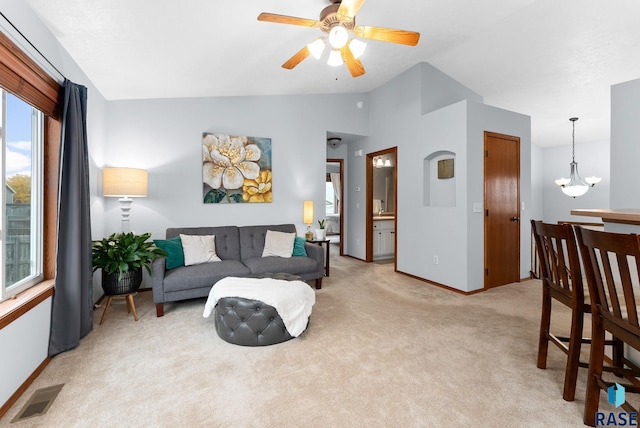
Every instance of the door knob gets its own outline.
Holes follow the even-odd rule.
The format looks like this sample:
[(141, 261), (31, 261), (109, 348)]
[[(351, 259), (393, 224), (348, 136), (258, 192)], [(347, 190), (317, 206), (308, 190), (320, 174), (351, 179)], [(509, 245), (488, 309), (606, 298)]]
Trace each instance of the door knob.
[(519, 220), (519, 217), (515, 216), (511, 218), (511, 221), (515, 222), (519, 222), (520, 218)]

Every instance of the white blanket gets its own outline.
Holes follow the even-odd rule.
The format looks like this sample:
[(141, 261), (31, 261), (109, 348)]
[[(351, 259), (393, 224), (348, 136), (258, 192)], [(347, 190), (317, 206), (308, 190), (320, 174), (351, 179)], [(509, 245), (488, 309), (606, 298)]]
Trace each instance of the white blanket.
[(226, 297), (237, 297), (261, 301), (275, 308), (282, 319), (287, 330), (291, 336), (298, 337), (305, 329), (315, 301), (315, 292), (308, 284), (302, 281), (290, 281), (267, 278), (249, 278), (227, 277), (219, 281), (212, 287), (205, 305), (203, 316), (207, 318), (211, 315), (219, 299)]

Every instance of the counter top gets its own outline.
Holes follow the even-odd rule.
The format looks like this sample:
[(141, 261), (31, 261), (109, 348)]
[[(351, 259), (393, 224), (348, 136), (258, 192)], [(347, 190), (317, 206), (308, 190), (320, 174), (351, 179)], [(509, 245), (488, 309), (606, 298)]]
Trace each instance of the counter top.
[(374, 216), (373, 219), (375, 221), (393, 221), (395, 220), (395, 216)]
[(603, 222), (619, 223), (628, 224), (640, 225), (640, 209), (576, 209), (571, 211), (572, 216), (573, 215), (595, 217), (601, 218)]

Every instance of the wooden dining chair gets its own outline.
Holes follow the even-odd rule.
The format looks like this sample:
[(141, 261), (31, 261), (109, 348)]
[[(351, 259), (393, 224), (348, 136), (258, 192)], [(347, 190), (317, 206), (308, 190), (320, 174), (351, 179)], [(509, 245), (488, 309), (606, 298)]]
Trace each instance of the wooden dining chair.
[[(616, 383), (603, 380), (602, 372), (607, 369), (604, 364), (605, 358), (605, 334), (608, 333), (640, 352), (640, 330), (636, 297), (640, 292), (638, 280), (640, 273), (640, 237), (635, 234), (621, 234), (591, 230), (578, 226), (575, 230), (579, 248), (581, 254), (592, 303), (592, 341), (589, 365), (584, 417), (585, 424), (595, 427), (601, 390), (606, 390)], [(640, 376), (640, 368), (620, 352), (618, 368), (613, 370), (618, 376)], [(623, 383), (622, 379), (614, 380), (625, 387), (626, 392), (640, 393), (640, 388), (631, 382)], [(626, 401), (622, 406), (625, 411), (636, 411)]]
[[(570, 224), (549, 224), (539, 221), (531, 220), (532, 231), (539, 257), (540, 269), (540, 278), (542, 282), (542, 309), (539, 338), (537, 368), (546, 369), (549, 342), (554, 344), (567, 354), (567, 358), (563, 391), (563, 398), (568, 401), (574, 401), (579, 367), (587, 367), (587, 363), (580, 361), (581, 344), (589, 342), (589, 338), (583, 338), (584, 315), (591, 311), (589, 303), (585, 301), (584, 287), (578, 250), (573, 230)], [(569, 336), (561, 336), (551, 332), (550, 328), (553, 300), (561, 303), (571, 309), (571, 325), (569, 331)]]

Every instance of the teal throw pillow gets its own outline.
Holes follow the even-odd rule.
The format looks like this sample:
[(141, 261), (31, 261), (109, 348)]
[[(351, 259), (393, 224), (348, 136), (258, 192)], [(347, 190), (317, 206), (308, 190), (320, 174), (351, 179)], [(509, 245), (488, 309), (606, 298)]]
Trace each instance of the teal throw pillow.
[(302, 256), (306, 257), (307, 255), (305, 248), (305, 245), (306, 239), (301, 237), (296, 236), (294, 241), (294, 245), (293, 249), (292, 256)]
[(180, 266), (184, 266), (185, 263), (184, 258), (184, 254), (181, 240), (179, 236), (166, 240), (154, 240), (155, 245), (166, 252), (167, 254), (165, 261), (166, 265), (166, 269), (172, 269)]

